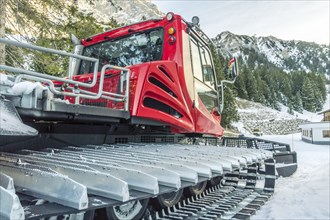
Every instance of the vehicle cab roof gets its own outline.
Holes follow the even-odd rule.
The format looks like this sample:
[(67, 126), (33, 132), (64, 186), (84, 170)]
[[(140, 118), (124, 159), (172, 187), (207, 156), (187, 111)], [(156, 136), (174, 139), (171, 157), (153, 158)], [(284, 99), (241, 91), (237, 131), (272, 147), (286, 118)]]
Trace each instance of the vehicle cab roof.
[(119, 38), (123, 36), (127, 36), (128, 34), (132, 34), (135, 32), (141, 32), (141, 31), (166, 25), (169, 22), (173, 22), (171, 21), (179, 19), (187, 23), (180, 15), (178, 15), (174, 14), (174, 18), (170, 21), (167, 21), (166, 16), (162, 17), (152, 18), (148, 20), (135, 23), (113, 29), (110, 30), (103, 33), (100, 33), (87, 38), (82, 40), (82, 44), (85, 46), (94, 45), (92, 44), (98, 43), (109, 40)]

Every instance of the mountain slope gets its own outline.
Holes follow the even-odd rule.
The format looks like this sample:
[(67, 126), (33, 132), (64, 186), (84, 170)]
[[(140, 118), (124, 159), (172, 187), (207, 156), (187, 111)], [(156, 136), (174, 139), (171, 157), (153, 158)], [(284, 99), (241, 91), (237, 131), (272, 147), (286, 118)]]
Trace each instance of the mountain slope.
[[(57, 31), (64, 25), (68, 23), (73, 27), (78, 23), (82, 16), (77, 16), (77, 14), (81, 14), (89, 19), (90, 25), (94, 25), (95, 23), (103, 25), (104, 28), (114, 28), (108, 23), (113, 23), (114, 19), (119, 25), (132, 23), (153, 17), (158, 17), (162, 15), (155, 4), (152, 3), (151, 0), (136, 0), (132, 1), (112, 0), (60, 0), (56, 1), (40, 0), (22, 0), (18, 1), (12, 0), (5, 1), (3, 8), (7, 9), (2, 11), (2, 15), (4, 19), (0, 19), (5, 25), (7, 29), (7, 33), (23, 36), (26, 38), (36, 38), (42, 32), (47, 32), (43, 29), (49, 30), (50, 33), (42, 37), (53, 37), (51, 31)], [(67, 30), (61, 30), (65, 36)], [(91, 36), (96, 33), (90, 33)]]
[[(256, 128), (260, 129), (265, 135), (282, 135), (295, 133), (299, 133), (299, 125), (308, 121), (315, 122), (319, 122), (323, 119), (323, 115), (321, 114), (309, 112), (305, 110), (301, 113), (293, 111), (293, 115), (288, 113), (288, 106), (280, 105), (281, 110), (279, 111), (265, 106), (261, 104), (238, 98), (236, 98), (237, 105), (238, 109), (238, 113), (240, 118), (238, 122), (233, 123), (233, 126), (237, 128), (240, 133), (248, 136), (252, 134), (252, 130)], [(323, 106), (323, 110), (328, 110), (330, 107), (330, 93), (327, 96), (327, 102)]]
[(114, 18), (118, 23), (122, 24), (126, 24), (140, 21), (143, 17), (147, 19), (152, 17), (156, 17), (162, 15), (162, 12), (160, 12), (156, 5), (151, 2), (151, 0), (134, 0), (134, 5), (131, 1), (115, 0), (76, 0), (75, 3), (78, 7), (80, 11), (84, 12), (84, 13), (92, 15), (96, 20), (105, 22), (111, 18)]
[(285, 41), (272, 36), (266, 37), (261, 37), (242, 35), (236, 35), (227, 31), (228, 32), (223, 32), (216, 36), (214, 40), (219, 47), (223, 48), (223, 50), (228, 51), (238, 56), (241, 55), (246, 63), (251, 52), (254, 52), (265, 57), (271, 63), (287, 72), (296, 71), (316, 72), (330, 75), (330, 47), (326, 45), (319, 45), (315, 43), (311, 43), (302, 41)]

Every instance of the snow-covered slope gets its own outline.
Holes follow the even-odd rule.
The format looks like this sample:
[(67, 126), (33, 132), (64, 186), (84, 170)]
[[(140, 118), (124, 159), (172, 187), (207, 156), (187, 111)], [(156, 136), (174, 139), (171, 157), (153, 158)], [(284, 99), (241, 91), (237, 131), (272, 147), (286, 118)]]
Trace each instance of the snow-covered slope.
[(77, 0), (74, 2), (78, 5), (79, 10), (87, 14), (90, 14), (98, 20), (98, 21), (107, 22), (111, 17), (115, 19), (118, 23), (122, 24), (126, 24), (140, 21), (144, 18), (149, 19), (147, 18), (156, 17), (162, 15), (162, 12), (160, 12), (156, 5), (151, 2), (151, 0), (136, 0), (132, 1), (124, 0), (95, 0), (91, 1), (85, 0)]
[[(17, 7), (12, 7), (9, 2), (5, 5), (6, 9), (5, 13), (6, 19), (5, 25), (8, 30), (7, 33), (18, 35), (22, 35), (30, 39), (36, 38), (40, 33), (42, 28), (52, 31), (62, 31), (64, 35), (69, 33), (64, 32), (70, 30), (61, 30), (61, 26), (70, 21), (73, 26), (76, 20), (81, 18), (80, 13), (94, 17), (95, 21), (90, 22), (96, 22), (103, 25), (107, 28), (112, 28), (112, 26), (107, 25), (114, 19), (120, 25), (125, 25), (147, 19), (164, 15), (151, 0), (69, 0), (46, 1), (40, 0), (31, 0), (27, 1), (17, 2)], [(49, 36), (42, 35), (44, 37), (53, 37), (51, 34), (46, 32)], [(32, 19), (29, 14), (35, 14)], [(23, 13), (19, 13), (18, 9), (22, 10)], [(24, 7), (28, 8), (25, 10), (21, 9)], [(44, 22), (39, 21), (44, 19)]]
[[(299, 125), (303, 123), (308, 121), (317, 122), (321, 121), (323, 116), (321, 114), (313, 113), (307, 111), (303, 111), (303, 113), (296, 112), (292, 115), (288, 113), (288, 109), (285, 105), (281, 105), (281, 111), (276, 110), (268, 107), (263, 106), (262, 104), (249, 101), (243, 99), (237, 98), (238, 113), (240, 117), (239, 122), (233, 123), (233, 126), (237, 128), (239, 132), (245, 135), (250, 135), (253, 129), (257, 128), (261, 130), (264, 134), (268, 135), (275, 134), (279, 135), (282, 134), (289, 134), (298, 132)], [(328, 94), (327, 101), (324, 105), (324, 110), (330, 108), (330, 94)]]
[(270, 62), (283, 69), (288, 72), (294, 70), (310, 72), (308, 71), (330, 74), (330, 47), (326, 45), (320, 45), (313, 43), (293, 40), (289, 41), (282, 40), (272, 36), (265, 37), (261, 37), (242, 35), (237, 35), (227, 31), (221, 33), (214, 39), (218, 46), (223, 48), (223, 50), (228, 51), (236, 55), (241, 55), (246, 62), (248, 56), (252, 53), (256, 53), (265, 57)]

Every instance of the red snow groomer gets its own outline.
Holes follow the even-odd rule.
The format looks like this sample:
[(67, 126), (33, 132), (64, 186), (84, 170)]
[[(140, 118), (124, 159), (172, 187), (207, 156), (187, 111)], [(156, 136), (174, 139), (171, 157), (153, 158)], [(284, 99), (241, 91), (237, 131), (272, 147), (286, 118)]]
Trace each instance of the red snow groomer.
[[(220, 126), (221, 114), (224, 105), (223, 84), (234, 82), (225, 79), (218, 84), (210, 48), (211, 41), (199, 27), (197, 16), (190, 23), (178, 15), (169, 12), (166, 16), (145, 21), (108, 31), (82, 40), (72, 37), (75, 48), (74, 54), (4, 39), (0, 39), (0, 43), (70, 57), (70, 64), (67, 77), (60, 77), (0, 64), (0, 69), (17, 75), (7, 75), (0, 80), (0, 108), (1, 112), (0, 143), (0, 205), (0, 218), (19, 219), (37, 219), (51, 217), (77, 219), (208, 219), (226, 218), (247, 219), (271, 196), (274, 190), (276, 175), (274, 158), (284, 164), (280, 174), (290, 175), (297, 168), (295, 152), (291, 152), (290, 146), (253, 138), (223, 138), (224, 129)], [(237, 62), (234, 58), (229, 65), (232, 80), (237, 77)]]

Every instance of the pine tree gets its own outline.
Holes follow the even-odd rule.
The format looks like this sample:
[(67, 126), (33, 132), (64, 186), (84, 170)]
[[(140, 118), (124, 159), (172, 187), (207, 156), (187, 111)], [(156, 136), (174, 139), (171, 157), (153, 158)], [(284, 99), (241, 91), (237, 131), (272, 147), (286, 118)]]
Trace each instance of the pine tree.
[(287, 112), (292, 115), (294, 114), (293, 109), (293, 105), (291, 101), (288, 103), (288, 108)]
[(277, 110), (281, 110), (278, 102), (277, 95), (274, 89), (275, 88), (270, 88), (269, 106), (272, 108), (276, 109)]
[(243, 66), (243, 67), (240, 72), (240, 74), (237, 78), (234, 84), (237, 94), (238, 97), (244, 99), (249, 99), (248, 94), (246, 90), (245, 79), (248, 71), (246, 66)]
[(289, 79), (287, 75), (283, 75), (282, 74), (281, 91), (284, 96), (283, 100), (282, 100), (284, 105), (289, 105), (292, 99), (292, 90), (291, 85), (289, 81)]
[(325, 76), (320, 74), (316, 74), (315, 78), (314, 79), (314, 83), (318, 89), (319, 90), (322, 102), (325, 102), (327, 97), (326, 81)]
[(299, 90), (293, 97), (293, 109), (298, 112), (301, 113), (303, 112), (303, 106), (301, 96)]
[(256, 69), (253, 74), (254, 74), (256, 82), (257, 94), (257, 98), (256, 96), (255, 101), (261, 103), (265, 104), (264, 88), (265, 84), (261, 78), (260, 75), (259, 69)]
[(258, 91), (257, 87), (256, 80), (253, 73), (251, 71), (247, 71), (247, 76), (246, 74), (245, 81), (246, 89), (248, 96), (249, 100), (254, 101), (258, 101)]
[(306, 77), (304, 81), (304, 82), (302, 90), (302, 102), (304, 109), (306, 109), (308, 111), (315, 112), (315, 96), (313, 88), (311, 83), (309, 79)]
[[(67, 51), (73, 51), (73, 46), (70, 40), (70, 34), (74, 34), (80, 39), (86, 38), (97, 33), (102, 32), (105, 27), (115, 27), (118, 25), (111, 17), (108, 23), (100, 23), (91, 15), (86, 15), (79, 11), (75, 3), (69, 4), (65, 3), (64, 0), (55, 1), (45, 0), (36, 0), (32, 1), (24, 0), (16, 1), (17, 7), (12, 7), (13, 0), (5, 0), (10, 2), (8, 4), (8, 9), (11, 16), (7, 16), (7, 18), (17, 20), (10, 20), (11, 23), (15, 23), (14, 30), (10, 30), (14, 36), (18, 32), (26, 35), (24, 40), (39, 46)], [(33, 51), (25, 51), (22, 54), (17, 48), (7, 47), (6, 51), (9, 58), (5, 62), (17, 65), (27, 62), (24, 57), (28, 57), (29, 69), (39, 72), (60, 76), (66, 75), (69, 61), (69, 57), (58, 56), (50, 54)], [(38, 4), (40, 7), (33, 7)], [(33, 38), (29, 36), (31, 34)]]
[(315, 111), (322, 111), (324, 102), (322, 99), (322, 96), (320, 91), (318, 90), (320, 89), (315, 88), (314, 93), (314, 97)]
[(304, 74), (300, 72), (295, 71), (290, 74), (291, 78), (291, 82), (292, 94), (296, 94), (298, 92), (302, 93), (302, 89), (304, 81)]
[(272, 108), (279, 108), (278, 103), (278, 96), (276, 86), (276, 82), (274, 79), (274, 75), (272, 69), (267, 69), (263, 68), (262, 71), (262, 79), (264, 80), (265, 84), (263, 88), (263, 93), (265, 97), (266, 101), (266, 105)]
[(238, 97), (242, 98), (243, 99), (248, 99), (248, 95), (246, 89), (245, 82), (244, 77), (245, 79), (245, 75), (246, 73), (244, 67), (243, 70), (239, 76), (237, 78), (234, 84), (235, 86), (236, 92), (237, 90)]
[(221, 125), (224, 127), (226, 127), (232, 123), (230, 122), (234, 122), (239, 120), (239, 116), (238, 114), (236, 101), (232, 90), (229, 85), (228, 87), (226, 87), (224, 95), (225, 101), (225, 105), (222, 114), (221, 121)]

